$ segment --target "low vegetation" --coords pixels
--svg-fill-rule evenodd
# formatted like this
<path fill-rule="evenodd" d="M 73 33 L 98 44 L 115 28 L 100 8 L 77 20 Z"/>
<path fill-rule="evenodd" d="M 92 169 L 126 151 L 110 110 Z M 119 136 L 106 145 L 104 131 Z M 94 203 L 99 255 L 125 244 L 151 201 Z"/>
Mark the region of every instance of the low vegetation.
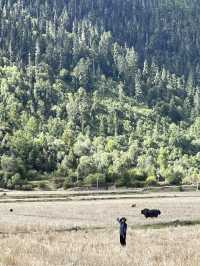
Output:
<path fill-rule="evenodd" d="M 126 195 L 81 195 L 71 196 L 71 200 L 67 199 L 65 195 L 60 195 L 27 196 L 19 194 L 0 199 L 0 211 L 1 215 L 0 224 L 0 232 L 10 233 L 6 231 L 6 225 L 9 225 L 9 231 L 14 232 L 18 230 L 27 231 L 34 231 L 35 227 L 48 228 L 51 230 L 59 230 L 64 231 L 76 227 L 83 229 L 86 228 L 112 228 L 117 225 L 116 218 L 123 215 L 127 218 L 129 226 L 135 229 L 154 225 L 160 227 L 170 225 L 188 225 L 186 223 L 197 224 L 200 219 L 200 198 L 199 193 L 194 192 L 190 193 L 177 192 L 175 193 L 163 193 L 141 194 L 132 195 L 132 198 L 126 198 Z M 147 219 L 141 214 L 141 210 L 146 208 L 153 209 L 159 209 L 162 214 L 156 219 Z M 8 211 L 13 208 L 13 212 Z"/>
<path fill-rule="evenodd" d="M 183 227 L 153 230 L 135 230 L 129 229 L 126 249 L 119 246 L 118 230 L 109 229 L 105 230 L 90 230 L 74 232 L 58 233 L 51 232 L 47 233 L 32 233 L 24 235 L 20 234 L 4 236 L 0 236 L 0 248 L 1 250 L 0 265 L 5 266 L 45 266 L 56 266 L 54 265 L 64 266 L 68 265 L 71 266 L 75 265 L 86 266 L 105 266 L 109 265 L 114 266 L 130 266 L 134 265 L 139 266 L 159 266 L 163 265 L 174 266 L 198 266 L 200 258 L 199 252 L 200 238 L 200 227 L 197 226 L 188 228 Z"/>
<path fill-rule="evenodd" d="M 0 265 L 5 266 L 52 266 L 56 265 L 63 266 L 91 266 L 105 266 L 109 265 L 118 266 L 146 266 L 159 266 L 163 265 L 176 266 L 198 266 L 200 258 L 199 252 L 200 238 L 200 194 L 196 192 L 189 192 L 137 194 L 131 199 L 118 199 L 108 200 L 109 194 L 103 193 L 98 197 L 105 197 L 104 201 L 100 200 L 91 201 L 91 192 L 81 196 L 81 192 L 69 192 L 74 200 L 70 201 L 56 202 L 25 202 L 25 200 L 33 199 L 37 200 L 52 196 L 53 201 L 56 197 L 66 195 L 64 191 L 60 192 L 56 195 L 50 192 L 12 192 L 2 193 L 2 199 L 0 199 L 0 245 L 1 252 Z M 128 224 L 127 247 L 122 249 L 119 242 L 119 231 L 116 217 L 125 216 Z M 161 215 L 157 218 L 146 218 L 140 213 L 143 208 L 161 209 Z M 9 200 L 22 199 L 21 203 L 11 201 L 7 203 L 1 202 L 5 197 Z"/>

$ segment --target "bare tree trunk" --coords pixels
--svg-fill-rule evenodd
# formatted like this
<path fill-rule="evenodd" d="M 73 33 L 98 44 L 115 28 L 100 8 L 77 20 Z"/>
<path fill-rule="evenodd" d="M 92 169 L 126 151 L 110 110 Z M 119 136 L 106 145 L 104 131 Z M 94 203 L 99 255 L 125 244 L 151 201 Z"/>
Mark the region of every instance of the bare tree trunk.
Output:
<path fill-rule="evenodd" d="M 97 177 L 97 191 L 99 188 L 99 177 Z"/>

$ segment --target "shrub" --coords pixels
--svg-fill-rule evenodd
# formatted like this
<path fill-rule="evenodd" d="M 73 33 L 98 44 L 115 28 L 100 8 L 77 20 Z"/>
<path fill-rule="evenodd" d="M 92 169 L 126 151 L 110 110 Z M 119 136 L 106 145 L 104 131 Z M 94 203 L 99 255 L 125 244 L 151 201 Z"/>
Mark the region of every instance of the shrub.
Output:
<path fill-rule="evenodd" d="M 145 181 L 141 181 L 135 180 L 136 181 L 131 181 L 129 186 L 135 188 L 143 188 L 145 185 Z"/>
<path fill-rule="evenodd" d="M 3 178 L 4 177 L 4 173 L 1 169 L 0 171 L 0 178 Z"/>
<path fill-rule="evenodd" d="M 150 176 L 146 179 L 145 184 L 148 186 L 154 186 L 158 185 L 157 181 L 155 176 Z"/>
<path fill-rule="evenodd" d="M 143 171 L 141 169 L 133 168 L 131 170 L 130 168 L 127 172 L 127 176 L 131 179 L 129 180 L 145 181 L 147 177 L 147 174 Z"/>
<path fill-rule="evenodd" d="M 105 175 L 100 173 L 94 173 L 96 174 L 91 174 L 86 177 L 84 181 L 85 184 L 95 186 L 97 185 L 97 180 L 100 187 L 101 186 L 105 184 Z"/>
<path fill-rule="evenodd" d="M 16 190 L 21 190 L 21 187 L 23 186 L 17 185 L 16 185 L 12 187 Z"/>
<path fill-rule="evenodd" d="M 39 189 L 43 190 L 48 189 L 48 186 L 46 182 L 45 181 L 41 181 L 40 183 L 39 181 L 38 187 L 39 185 Z"/>
<path fill-rule="evenodd" d="M 21 175 L 18 173 L 17 173 L 11 177 L 11 181 L 13 185 L 14 186 L 18 185 L 19 186 L 23 185 L 25 183 L 24 179 L 22 179 Z"/>
<path fill-rule="evenodd" d="M 68 178 L 70 177 L 66 178 L 63 184 L 63 188 L 66 189 L 73 187 L 73 183 L 72 183 L 70 178 Z"/>
<path fill-rule="evenodd" d="M 54 185 L 56 189 L 62 188 L 64 183 L 64 177 L 54 177 L 53 180 Z"/>
<path fill-rule="evenodd" d="M 11 181 L 11 179 L 9 179 L 6 185 L 6 188 L 11 189 L 15 188 L 14 187 Z"/>
<path fill-rule="evenodd" d="M 182 182 L 182 177 L 183 177 L 182 173 L 175 171 L 172 170 L 172 171 L 167 172 L 166 175 L 167 182 L 171 185 L 180 185 Z"/>
<path fill-rule="evenodd" d="M 21 190 L 28 191 L 34 190 L 33 189 L 33 188 L 32 184 L 24 184 L 23 186 L 22 184 Z"/>
<path fill-rule="evenodd" d="M 20 190 L 22 186 L 22 185 L 26 184 L 27 181 L 21 177 L 22 176 L 18 173 L 16 173 L 16 174 L 10 177 L 11 178 L 4 177 L 5 187 L 9 189 L 15 189 Z"/>
<path fill-rule="evenodd" d="M 129 178 L 125 176 L 122 176 L 117 178 L 115 183 L 116 187 L 129 186 L 130 185 Z"/>
<path fill-rule="evenodd" d="M 1 158 L 1 168 L 4 173 L 8 173 L 12 175 L 17 174 L 15 173 L 20 173 L 20 175 L 24 176 L 25 172 L 25 167 L 22 160 L 19 158 L 11 157 L 4 155 Z"/>
<path fill-rule="evenodd" d="M 28 179 L 33 180 L 34 178 L 34 180 L 38 179 L 38 174 L 37 170 L 30 169 L 32 170 L 28 170 L 26 175 Z"/>
<path fill-rule="evenodd" d="M 118 187 L 122 186 L 139 187 L 144 187 L 145 185 L 145 181 L 147 177 L 146 173 L 145 172 L 141 170 L 136 168 L 131 168 L 133 169 L 130 169 L 122 176 L 116 178 L 115 186 L 116 185 Z"/>

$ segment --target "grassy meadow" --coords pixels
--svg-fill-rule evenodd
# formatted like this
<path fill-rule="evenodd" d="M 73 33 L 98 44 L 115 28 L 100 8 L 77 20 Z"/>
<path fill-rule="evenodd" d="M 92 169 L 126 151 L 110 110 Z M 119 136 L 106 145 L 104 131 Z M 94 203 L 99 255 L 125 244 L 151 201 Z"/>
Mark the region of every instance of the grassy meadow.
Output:
<path fill-rule="evenodd" d="M 0 265 L 5 266 L 9 265 L 32 266 L 77 265 L 92 266 L 96 265 L 101 266 L 111 265 L 115 266 L 128 265 L 135 265 L 139 266 L 143 265 L 150 266 L 165 265 L 172 266 L 190 266 L 199 265 L 200 257 L 199 251 L 200 245 L 200 226 L 186 227 L 169 228 L 154 230 L 150 229 L 146 230 L 130 229 L 128 235 L 126 248 L 121 248 L 118 242 L 118 230 L 114 229 L 100 230 L 89 230 L 58 233 L 53 232 L 45 233 L 41 233 L 14 234 L 1 236 L 0 241 L 1 256 L 0 259 Z"/>
<path fill-rule="evenodd" d="M 154 266 L 163 265 L 170 266 L 189 265 L 187 266 L 199 265 L 200 259 L 200 193 L 182 193 L 178 192 L 175 194 L 171 193 L 136 195 L 132 199 L 118 198 L 110 200 L 103 196 L 101 199 L 91 200 L 86 197 L 85 200 L 75 197 L 72 201 L 26 202 L 14 202 L 14 195 L 9 203 L 0 202 L 0 248 L 1 252 L 0 261 L 0 265 L 5 266 L 9 265 L 22 266 L 41 266 L 54 265 L 58 266 L 71 265 L 98 265 L 111 265 L 115 266 L 122 265 Z M 128 225 L 127 247 L 123 248 L 119 245 L 118 226 L 115 219 L 120 216 L 126 216 Z M 140 213 L 141 209 L 146 207 L 153 208 L 159 208 L 163 214 L 157 219 L 145 219 Z M 33 197 L 27 197 L 24 194 L 24 200 Z M 136 207 L 131 206 L 136 203 Z M 9 212 L 12 207 L 13 212 Z M 194 226 L 185 226 L 190 224 Z"/>

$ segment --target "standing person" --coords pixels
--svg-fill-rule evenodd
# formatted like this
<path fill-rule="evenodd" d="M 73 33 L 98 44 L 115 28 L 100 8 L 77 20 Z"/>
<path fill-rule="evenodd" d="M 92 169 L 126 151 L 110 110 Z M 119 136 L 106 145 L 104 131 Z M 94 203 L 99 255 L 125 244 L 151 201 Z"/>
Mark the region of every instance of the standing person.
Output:
<path fill-rule="evenodd" d="M 126 246 L 126 235 L 127 229 L 126 218 L 124 217 L 120 218 L 122 219 L 117 218 L 118 223 L 119 221 L 120 227 L 120 242 L 121 246 Z"/>

